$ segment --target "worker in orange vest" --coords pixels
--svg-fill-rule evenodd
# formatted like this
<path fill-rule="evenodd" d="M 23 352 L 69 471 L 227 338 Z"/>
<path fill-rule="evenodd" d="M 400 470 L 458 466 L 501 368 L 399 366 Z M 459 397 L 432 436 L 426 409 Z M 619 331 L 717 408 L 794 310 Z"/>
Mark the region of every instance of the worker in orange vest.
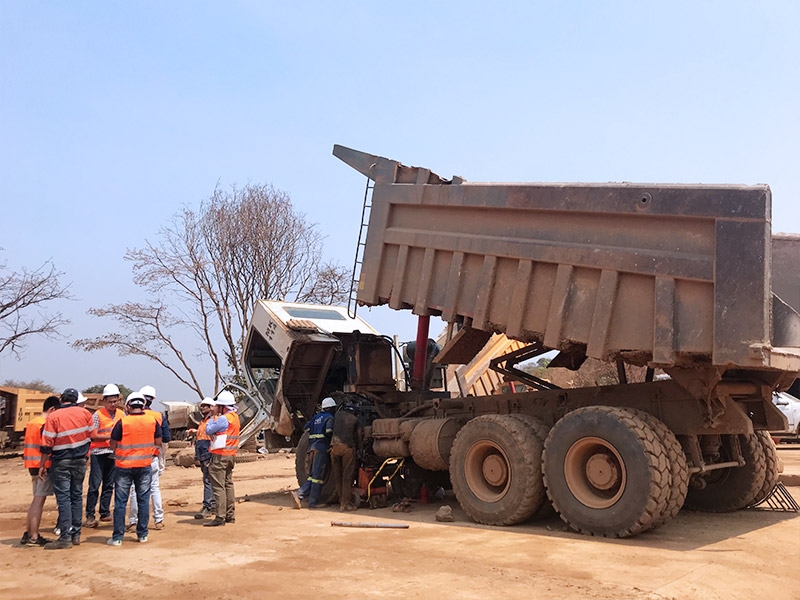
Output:
<path fill-rule="evenodd" d="M 111 433 L 110 444 L 116 459 L 116 471 L 114 513 L 114 527 L 112 537 L 106 543 L 112 546 L 120 546 L 125 532 L 125 513 L 132 485 L 135 486 L 139 517 L 136 528 L 137 539 L 141 544 L 148 541 L 148 528 L 151 476 L 151 465 L 154 453 L 161 450 L 161 426 L 153 415 L 144 411 L 145 403 L 144 396 L 138 392 L 132 392 L 127 399 L 127 414 L 114 425 Z"/>
<path fill-rule="evenodd" d="M 219 526 L 235 522 L 235 496 L 232 475 L 239 443 L 240 423 L 236 410 L 236 402 L 232 393 L 224 389 L 216 398 L 215 417 L 206 425 L 206 433 L 215 436 L 211 444 L 211 462 L 209 468 L 212 489 L 216 505 L 216 516 L 214 520 L 204 524 L 204 526 Z"/>
<path fill-rule="evenodd" d="M 25 468 L 29 470 L 32 480 L 33 497 L 27 513 L 26 529 L 20 541 L 20 545 L 42 546 L 51 541 L 38 533 L 46 497 L 54 494 L 52 485 L 48 476 L 41 480 L 38 476 L 41 460 L 42 430 L 48 415 L 58 408 L 60 401 L 58 397 L 53 395 L 48 397 L 44 402 L 42 415 L 33 417 L 27 425 L 25 430 L 23 459 Z M 51 467 L 50 463 L 46 462 L 46 467 Z"/>
<path fill-rule="evenodd" d="M 215 513 L 216 506 L 211 485 L 209 470 L 211 459 L 210 447 L 211 443 L 211 437 L 206 430 L 209 420 L 211 419 L 215 404 L 213 399 L 206 397 L 201 402 L 199 406 L 203 419 L 198 426 L 195 439 L 195 459 L 200 465 L 202 473 L 203 487 L 203 499 L 201 511 L 194 515 L 194 519 L 204 519 Z"/>
<path fill-rule="evenodd" d="M 95 508 L 99 500 L 100 522 L 111 522 L 111 501 L 113 494 L 115 475 L 115 466 L 114 455 L 110 445 L 110 435 L 113 427 L 123 415 L 122 409 L 118 407 L 120 392 L 118 386 L 114 384 L 107 384 L 103 390 L 103 406 L 93 414 L 93 421 L 97 430 L 90 447 L 90 466 L 89 485 L 86 497 L 86 527 L 95 528 L 98 524 L 95 514 Z M 102 495 L 100 493 L 102 483 Z"/>
<path fill-rule="evenodd" d="M 75 388 L 68 388 L 61 394 L 59 408 L 48 415 L 42 430 L 42 441 L 39 477 L 43 482 L 49 473 L 58 506 L 58 527 L 60 531 L 59 539 L 45 544 L 44 549 L 65 549 L 80 544 L 83 506 L 82 494 L 90 443 L 95 431 L 91 413 L 78 404 L 79 394 Z M 48 466 L 48 459 L 52 459 L 52 466 Z"/>

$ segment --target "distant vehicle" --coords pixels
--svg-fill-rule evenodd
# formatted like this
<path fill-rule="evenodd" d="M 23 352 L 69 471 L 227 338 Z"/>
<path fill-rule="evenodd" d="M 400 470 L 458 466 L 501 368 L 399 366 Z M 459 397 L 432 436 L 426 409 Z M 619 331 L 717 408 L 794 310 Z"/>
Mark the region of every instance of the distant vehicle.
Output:
<path fill-rule="evenodd" d="M 788 423 L 787 431 L 800 436 L 800 400 L 789 394 L 784 392 L 773 393 L 773 402 L 778 409 L 786 416 Z"/>

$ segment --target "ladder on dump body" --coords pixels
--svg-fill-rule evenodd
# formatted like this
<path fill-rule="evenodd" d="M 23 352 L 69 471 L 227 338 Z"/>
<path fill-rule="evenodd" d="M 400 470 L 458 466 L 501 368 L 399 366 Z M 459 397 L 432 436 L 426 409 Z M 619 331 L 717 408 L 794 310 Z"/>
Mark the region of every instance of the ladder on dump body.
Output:
<path fill-rule="evenodd" d="M 362 209 L 361 220 L 353 268 L 347 308 L 348 315 L 355 320 L 357 311 L 357 297 L 360 272 L 360 268 L 363 263 L 364 253 L 366 243 L 365 239 L 366 235 L 371 207 L 371 193 L 374 189 L 374 185 L 368 177 L 365 191 Z"/>

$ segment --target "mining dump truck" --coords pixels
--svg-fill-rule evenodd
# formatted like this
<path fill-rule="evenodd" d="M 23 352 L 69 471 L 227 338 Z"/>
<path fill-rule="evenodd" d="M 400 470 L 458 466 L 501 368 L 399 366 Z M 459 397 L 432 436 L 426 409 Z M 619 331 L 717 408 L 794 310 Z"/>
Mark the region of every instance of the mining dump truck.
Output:
<path fill-rule="evenodd" d="M 784 416 L 771 403 L 772 392 L 790 387 L 800 370 L 800 315 L 771 290 L 771 195 L 769 186 L 613 184 L 470 183 L 460 177 L 445 179 L 428 170 L 335 145 L 333 154 L 368 178 L 354 275 L 358 283 L 350 307 L 384 305 L 418 315 L 417 349 L 407 391 L 398 391 L 391 366 L 394 347 L 389 338 L 353 331 L 346 340 L 334 333 L 317 360 L 299 360 L 289 373 L 273 357 L 283 352 L 272 345 L 269 327 L 251 326 L 244 355 L 250 374 L 255 366 L 272 369 L 273 382 L 251 379 L 251 386 L 273 390 L 271 409 L 275 431 L 296 436 L 324 394 L 362 407 L 369 452 L 358 457 L 363 467 L 401 460 L 407 479 L 399 491 L 408 493 L 409 481 L 450 486 L 464 511 L 477 523 L 510 526 L 528 520 L 550 505 L 573 530 L 597 536 L 631 536 L 668 522 L 681 508 L 724 513 L 757 504 L 770 494 L 777 481 L 777 455 L 767 431 L 785 428 Z M 442 317 L 451 333 L 434 362 L 468 365 L 496 333 L 525 345 L 491 360 L 491 369 L 524 384 L 525 393 L 454 396 L 452 391 L 426 389 L 430 358 L 424 350 L 430 316 Z M 616 366 L 617 384 L 563 389 L 525 369 L 525 362 L 550 352 L 557 353 L 548 366 L 577 369 L 589 358 Z M 303 481 L 304 446 L 298 446 L 298 480 Z M 643 375 L 633 383 L 633 370 Z"/>

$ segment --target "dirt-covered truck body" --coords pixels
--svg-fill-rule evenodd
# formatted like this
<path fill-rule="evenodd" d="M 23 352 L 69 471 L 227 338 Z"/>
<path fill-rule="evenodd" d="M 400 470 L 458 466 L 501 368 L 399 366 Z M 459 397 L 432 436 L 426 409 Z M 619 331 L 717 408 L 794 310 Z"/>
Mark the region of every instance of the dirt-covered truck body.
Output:
<path fill-rule="evenodd" d="M 771 275 L 770 189 L 766 186 L 469 183 L 457 176 L 448 181 L 427 170 L 335 145 L 333 154 L 369 178 L 359 247 L 357 305 L 409 309 L 420 318 L 417 345 L 427 337 L 426 320 L 439 315 L 448 325 L 449 335 L 435 362 L 465 365 L 476 359 L 496 332 L 527 345 L 490 360 L 491 368 L 532 392 L 460 396 L 427 390 L 416 364 L 410 392 L 365 388 L 351 378 L 371 369 L 370 360 L 390 361 L 391 345 L 379 343 L 359 361 L 352 349 L 347 382 L 325 384 L 339 389 L 341 401 L 357 402 L 372 411 L 367 431 L 371 455 L 362 461 L 405 461 L 403 492 L 414 482 L 449 480 L 462 509 L 476 521 L 496 525 L 516 524 L 537 515 L 549 502 L 572 529 L 595 535 L 623 537 L 666 523 L 684 506 L 695 510 L 732 511 L 763 501 L 777 483 L 777 456 L 767 431 L 785 427 L 784 417 L 770 402 L 773 391 L 788 388 L 800 370 L 800 315 L 773 293 Z M 616 366 L 617 382 L 609 385 L 557 386 L 551 377 L 526 367 L 526 361 L 557 350 L 548 366 L 576 370 L 592 361 Z"/>

